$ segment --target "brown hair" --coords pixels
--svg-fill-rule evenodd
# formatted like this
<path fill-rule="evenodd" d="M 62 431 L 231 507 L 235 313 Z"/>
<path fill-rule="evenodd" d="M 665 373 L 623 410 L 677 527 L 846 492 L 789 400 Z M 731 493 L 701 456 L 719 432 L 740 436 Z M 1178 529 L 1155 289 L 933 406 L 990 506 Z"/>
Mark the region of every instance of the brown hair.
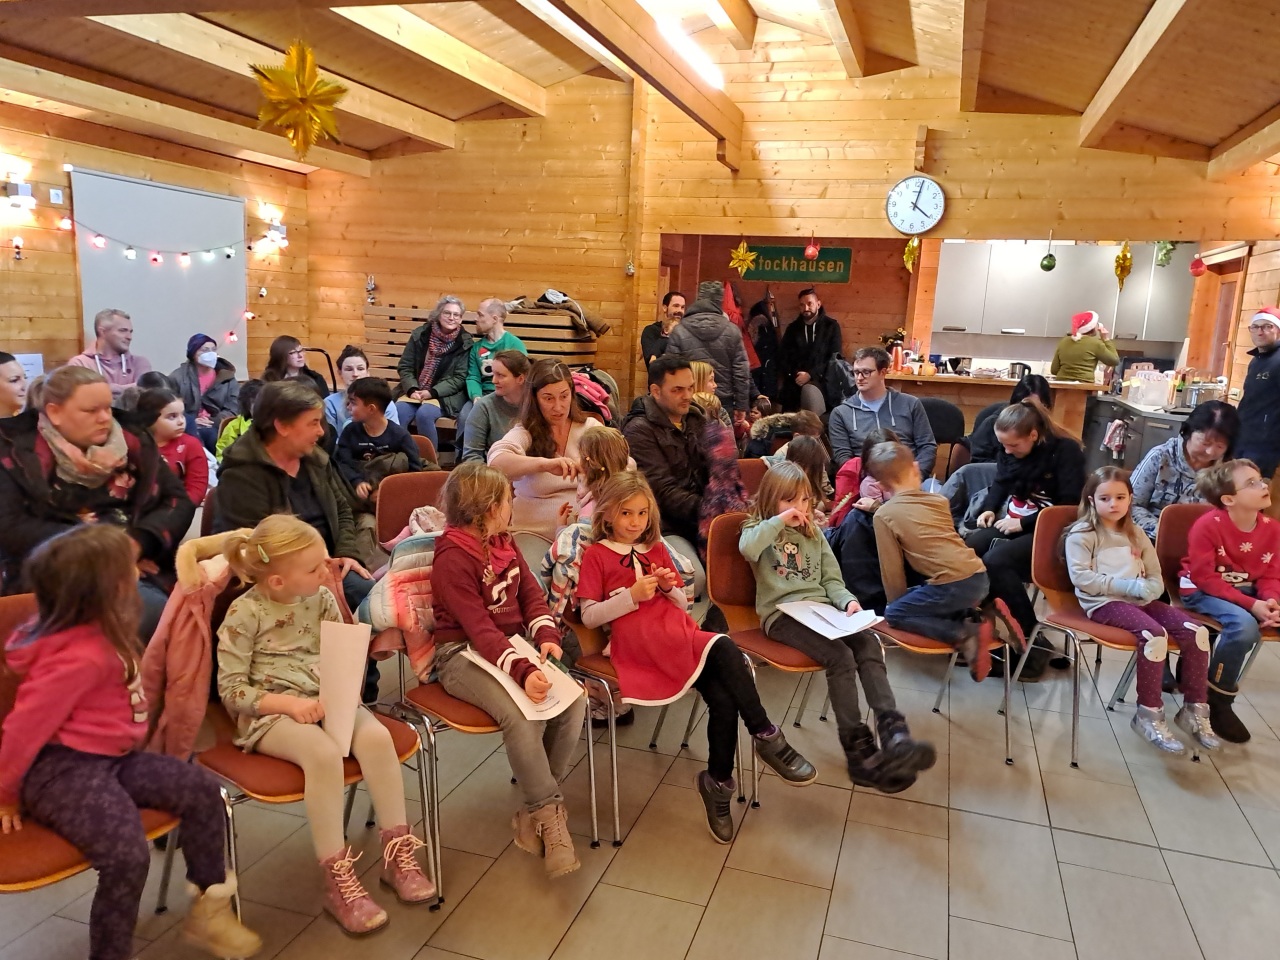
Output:
<path fill-rule="evenodd" d="M 866 455 L 863 465 L 864 471 L 883 486 L 891 488 L 898 486 L 907 475 L 915 462 L 913 452 L 904 444 L 895 440 L 875 444 Z"/>
<path fill-rule="evenodd" d="M 323 539 L 317 529 L 294 515 L 274 514 L 266 517 L 251 530 L 238 530 L 229 534 L 224 545 L 223 554 L 235 575 L 244 583 L 257 583 L 278 570 L 282 561 L 318 543 L 323 544 Z"/>
<path fill-rule="evenodd" d="M 811 410 L 800 410 L 793 415 L 792 426 L 792 436 L 802 436 L 821 437 L 823 433 L 823 425 L 819 416 Z"/>
<path fill-rule="evenodd" d="M 440 506 L 449 525 L 459 527 L 477 526 L 480 539 L 486 550 L 490 534 L 486 527 L 487 516 L 493 507 L 511 496 L 511 485 L 506 476 L 499 471 L 482 463 L 471 461 L 456 466 L 449 474 L 441 494 Z"/>
<path fill-rule="evenodd" d="M 874 447 L 882 443 L 898 442 L 902 440 L 896 432 L 888 428 L 876 428 L 868 433 L 864 440 L 862 447 L 859 453 L 863 463 L 863 472 L 866 472 L 866 464 Z"/>
<path fill-rule="evenodd" d="M 527 455 L 533 457 L 554 458 L 556 450 L 549 424 L 543 415 L 538 402 L 538 393 L 547 387 L 562 382 L 569 386 L 571 393 L 569 416 L 570 424 L 584 422 L 587 418 L 577 402 L 571 370 L 564 362 L 545 357 L 533 363 L 526 384 L 526 390 L 519 418 L 531 439 Z"/>
<path fill-rule="evenodd" d="M 287 335 L 282 335 L 275 338 L 270 345 L 268 361 L 261 379 L 267 382 L 279 381 L 287 378 L 289 354 L 293 351 L 302 347 L 302 343 L 297 338 Z"/>
<path fill-rule="evenodd" d="M 1196 493 L 1217 508 L 1223 508 L 1222 498 L 1229 495 L 1233 496 L 1239 492 L 1234 479 L 1234 471 L 1240 468 L 1259 469 L 1253 461 L 1244 458 L 1225 461 L 1207 468 L 1199 472 L 1195 488 Z"/>
<path fill-rule="evenodd" d="M 1103 484 L 1111 482 L 1122 482 L 1132 498 L 1133 491 L 1129 471 L 1113 465 L 1107 465 L 1095 469 L 1086 479 L 1079 504 L 1077 521 L 1069 526 L 1064 533 L 1063 542 L 1070 534 L 1101 530 L 1103 524 L 1098 515 L 1094 499 L 1098 490 Z M 1130 508 L 1120 522 L 1120 529 L 1135 548 L 1141 546 L 1143 535 L 1132 519 L 1132 501 Z"/>
<path fill-rule="evenodd" d="M 788 445 L 785 460 L 799 465 L 804 471 L 814 492 L 815 502 L 824 500 L 822 493 L 830 460 L 830 456 L 819 438 L 802 434 L 792 438 Z"/>
<path fill-rule="evenodd" d="M 719 398 L 713 392 L 697 391 L 692 395 L 692 400 L 702 409 L 708 420 L 719 420 L 723 407 Z"/>
<path fill-rule="evenodd" d="M 579 440 L 579 451 L 584 473 L 583 483 L 591 493 L 597 493 L 597 487 L 612 476 L 627 469 L 630 456 L 628 442 L 617 429 L 602 426 L 586 428 Z"/>
<path fill-rule="evenodd" d="M 527 376 L 531 367 L 531 362 L 526 354 L 518 350 L 502 350 L 493 355 L 492 360 L 501 363 L 513 377 Z"/>
<path fill-rule="evenodd" d="M 88 385 L 106 383 L 106 379 L 95 370 L 77 366 L 63 366 L 54 370 L 46 376 L 40 392 L 39 407 L 42 411 L 48 405 L 59 406 L 65 404 L 78 389 Z"/>
<path fill-rule="evenodd" d="M 1039 443 L 1051 436 L 1078 442 L 1072 434 L 1054 421 L 1049 411 L 1038 397 L 1031 395 L 1018 402 L 1007 406 L 997 415 L 994 428 L 999 433 L 1013 433 L 1019 437 L 1028 437 L 1033 430 L 1037 431 Z"/>
<path fill-rule="evenodd" d="M 310 383 L 293 380 L 282 380 L 264 384 L 252 410 L 253 429 L 262 441 L 269 441 L 276 433 L 276 421 L 289 423 L 306 412 L 322 408 L 324 401 Z"/>
<path fill-rule="evenodd" d="M 24 580 L 35 595 L 38 610 L 34 630 L 37 635 L 45 635 L 85 625 L 97 625 L 124 663 L 126 683 L 138 677 L 143 648 L 137 634 L 141 611 L 141 604 L 136 586 L 136 567 L 133 541 L 121 528 L 107 524 L 88 524 L 79 526 L 53 537 L 36 547 L 24 563 Z"/>
<path fill-rule="evenodd" d="M 596 495 L 596 502 L 591 523 L 592 538 L 596 541 L 613 537 L 612 518 L 623 503 L 635 496 L 642 495 L 648 499 L 649 507 L 648 523 L 638 542 L 647 548 L 661 540 L 661 520 L 658 506 L 645 476 L 634 470 L 624 470 L 606 479 Z"/>
<path fill-rule="evenodd" d="M 778 515 L 779 511 L 778 504 L 782 499 L 793 499 L 807 492 L 816 502 L 817 498 L 805 472 L 799 464 L 787 460 L 774 465 L 766 472 L 751 506 L 748 522 L 760 522 Z M 804 535 L 811 538 L 819 535 L 811 520 L 801 529 Z"/>

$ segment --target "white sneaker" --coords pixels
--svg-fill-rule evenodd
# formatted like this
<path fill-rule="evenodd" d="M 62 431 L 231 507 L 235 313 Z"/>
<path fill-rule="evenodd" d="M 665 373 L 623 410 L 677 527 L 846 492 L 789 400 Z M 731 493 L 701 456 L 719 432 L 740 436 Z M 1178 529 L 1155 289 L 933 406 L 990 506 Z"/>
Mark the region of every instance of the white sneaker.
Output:
<path fill-rule="evenodd" d="M 1162 751 L 1175 755 L 1185 754 L 1185 746 L 1170 730 L 1165 720 L 1163 708 L 1149 708 L 1138 705 L 1130 726 L 1147 741 Z"/>
<path fill-rule="evenodd" d="M 1184 704 L 1175 715 L 1175 724 L 1195 739 L 1202 748 L 1208 750 L 1218 749 L 1222 742 L 1212 728 L 1209 717 L 1208 703 Z"/>

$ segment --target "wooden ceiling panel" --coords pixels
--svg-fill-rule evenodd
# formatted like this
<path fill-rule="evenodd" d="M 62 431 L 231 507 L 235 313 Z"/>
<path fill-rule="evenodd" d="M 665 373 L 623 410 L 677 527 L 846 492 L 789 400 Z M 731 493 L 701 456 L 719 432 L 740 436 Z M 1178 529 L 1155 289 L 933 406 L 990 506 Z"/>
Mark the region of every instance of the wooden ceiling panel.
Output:
<path fill-rule="evenodd" d="M 853 0 L 853 6 L 866 48 L 911 63 L 917 63 L 917 44 L 913 29 L 912 13 L 910 0 Z"/>
<path fill-rule="evenodd" d="M 1031 4 L 1024 0 L 988 0 L 980 76 L 982 83 L 1083 112 L 1111 70 L 1152 5 L 1153 0 L 1055 0 Z"/>

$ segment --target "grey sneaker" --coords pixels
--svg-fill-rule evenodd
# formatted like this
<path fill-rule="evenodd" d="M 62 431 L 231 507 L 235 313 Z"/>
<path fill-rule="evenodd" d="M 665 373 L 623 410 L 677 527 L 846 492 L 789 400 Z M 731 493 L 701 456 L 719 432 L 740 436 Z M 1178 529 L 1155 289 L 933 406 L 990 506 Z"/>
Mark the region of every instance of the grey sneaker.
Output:
<path fill-rule="evenodd" d="M 780 729 L 774 726 L 771 734 L 757 735 L 752 737 L 756 752 L 765 764 L 775 771 L 784 782 L 794 786 L 802 786 L 812 783 L 817 777 L 816 767 L 804 757 L 788 743 Z"/>
<path fill-rule="evenodd" d="M 1222 742 L 1212 729 L 1209 717 L 1209 708 L 1207 703 L 1184 704 L 1175 715 L 1175 724 L 1185 732 L 1194 738 L 1203 749 L 1210 750 L 1218 749 Z"/>
<path fill-rule="evenodd" d="M 709 832 L 718 843 L 728 844 L 733 840 L 734 828 L 731 812 L 731 802 L 734 786 L 732 779 L 724 784 L 716 782 L 705 769 L 695 776 L 695 787 L 703 802 L 706 810 Z"/>
<path fill-rule="evenodd" d="M 1185 746 L 1170 730 L 1165 720 L 1163 708 L 1149 708 L 1138 705 L 1130 726 L 1142 737 L 1160 750 L 1175 755 L 1182 755 L 1185 751 Z"/>

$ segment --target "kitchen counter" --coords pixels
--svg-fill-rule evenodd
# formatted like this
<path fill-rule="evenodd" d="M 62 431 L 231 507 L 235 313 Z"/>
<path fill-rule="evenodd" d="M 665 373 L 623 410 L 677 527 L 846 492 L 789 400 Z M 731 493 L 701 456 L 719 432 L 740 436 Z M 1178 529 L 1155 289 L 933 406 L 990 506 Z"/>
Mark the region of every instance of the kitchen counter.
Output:
<path fill-rule="evenodd" d="M 1007 378 L 986 378 L 948 374 L 927 375 L 906 373 L 889 373 L 886 379 L 902 392 L 917 397 L 934 397 L 946 400 L 961 408 L 965 415 L 966 429 L 971 430 L 976 416 L 982 409 L 995 402 L 1007 402 L 1011 391 L 1018 381 Z M 1084 425 L 1086 400 L 1089 396 L 1104 392 L 1109 389 L 1100 384 L 1050 380 L 1052 411 L 1055 421 L 1079 437 Z"/>

